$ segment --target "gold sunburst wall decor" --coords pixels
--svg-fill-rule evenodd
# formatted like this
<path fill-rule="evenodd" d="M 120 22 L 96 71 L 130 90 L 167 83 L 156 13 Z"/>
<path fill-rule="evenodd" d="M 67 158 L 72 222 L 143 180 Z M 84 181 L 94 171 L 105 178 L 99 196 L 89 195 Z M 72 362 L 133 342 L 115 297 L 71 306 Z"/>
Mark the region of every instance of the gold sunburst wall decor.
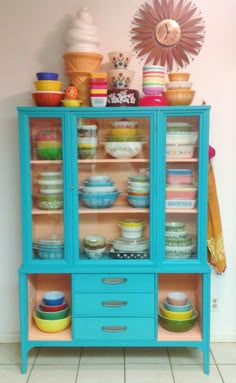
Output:
<path fill-rule="evenodd" d="M 138 58 L 143 59 L 145 64 L 161 65 L 166 67 L 167 71 L 172 71 L 175 65 L 177 69 L 185 67 L 194 59 L 194 56 L 198 55 L 203 45 L 205 34 L 205 25 L 202 17 L 195 4 L 188 0 L 153 0 L 151 5 L 146 2 L 140 7 L 133 19 L 131 30 L 131 40 L 132 48 L 135 52 Z"/>

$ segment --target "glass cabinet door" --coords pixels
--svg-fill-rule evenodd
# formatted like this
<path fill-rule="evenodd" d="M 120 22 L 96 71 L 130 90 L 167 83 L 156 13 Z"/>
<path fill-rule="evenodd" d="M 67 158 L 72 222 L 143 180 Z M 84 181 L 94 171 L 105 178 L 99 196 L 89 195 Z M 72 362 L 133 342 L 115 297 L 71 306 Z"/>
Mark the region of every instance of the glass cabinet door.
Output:
<path fill-rule="evenodd" d="M 200 250 L 198 247 L 202 240 L 200 237 L 204 231 L 206 224 L 205 214 L 200 214 L 206 206 L 206 197 L 203 192 L 202 182 L 204 184 L 204 190 L 207 190 L 204 178 L 201 177 L 201 172 L 205 171 L 207 164 L 202 163 L 202 159 L 200 153 L 205 151 L 208 147 L 204 141 L 200 136 L 200 116 L 178 116 L 174 117 L 167 117 L 166 122 L 166 195 L 165 251 L 165 260 L 175 262 L 195 260 L 200 261 Z M 204 219 L 205 221 L 199 224 L 199 219 Z M 200 227 L 204 230 L 200 233 Z"/>
<path fill-rule="evenodd" d="M 117 261 L 122 262 L 126 261 L 147 262 L 150 258 L 150 216 L 149 212 L 151 183 L 149 175 L 150 159 L 150 117 L 133 117 L 121 118 L 117 112 L 117 117 L 111 118 L 98 118 L 94 119 L 84 118 L 77 118 L 78 171 L 79 197 L 79 212 L 78 216 L 79 226 L 79 257 L 78 261 L 100 262 Z"/>
<path fill-rule="evenodd" d="M 64 260 L 64 225 L 63 202 L 63 175 L 62 152 L 62 124 L 60 118 L 40 118 L 29 118 L 30 148 L 30 164 L 31 194 L 32 234 L 32 261 L 37 261 L 44 262 L 48 261 L 53 262 L 59 262 Z"/>

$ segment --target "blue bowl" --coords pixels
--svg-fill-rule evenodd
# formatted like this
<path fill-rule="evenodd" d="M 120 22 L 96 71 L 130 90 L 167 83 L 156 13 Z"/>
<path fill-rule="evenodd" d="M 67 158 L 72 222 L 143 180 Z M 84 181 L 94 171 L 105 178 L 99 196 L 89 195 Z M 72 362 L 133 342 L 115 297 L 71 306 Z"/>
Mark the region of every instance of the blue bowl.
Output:
<path fill-rule="evenodd" d="M 62 301 L 63 303 L 65 297 L 63 292 L 59 291 L 48 291 L 50 292 L 46 292 L 43 296 L 43 300 L 46 305 L 50 306 L 54 306 L 62 304 Z"/>
<path fill-rule="evenodd" d="M 86 193 L 80 192 L 79 195 L 81 199 L 86 206 L 86 207 L 93 208 L 108 208 L 112 206 L 116 200 L 120 192 L 102 193 L 101 194 L 97 193 Z"/>
<path fill-rule="evenodd" d="M 88 186 L 97 187 L 112 186 L 113 186 L 115 182 L 113 181 L 105 181 L 101 182 L 97 181 L 85 181 L 84 180 L 83 185 L 87 187 Z"/>
<path fill-rule="evenodd" d="M 63 259 L 64 257 L 64 248 L 57 248 L 59 249 L 53 248 L 38 248 L 37 251 L 38 257 L 42 259 L 50 259 L 48 260 Z"/>
<path fill-rule="evenodd" d="M 37 79 L 40 80 L 58 80 L 58 75 L 59 77 L 58 73 L 50 72 L 38 72 L 37 74 L 36 72 Z"/>
<path fill-rule="evenodd" d="M 149 206 L 149 196 L 135 196 L 127 194 L 127 198 L 130 204 L 134 207 L 141 208 L 145 208 Z"/>
<path fill-rule="evenodd" d="M 164 308 L 165 308 L 170 311 L 181 312 L 183 312 L 188 311 L 192 309 L 192 303 L 188 300 L 186 304 L 184 305 L 182 305 L 178 306 L 169 304 L 166 300 L 162 302 L 164 303 L 163 304 Z"/>

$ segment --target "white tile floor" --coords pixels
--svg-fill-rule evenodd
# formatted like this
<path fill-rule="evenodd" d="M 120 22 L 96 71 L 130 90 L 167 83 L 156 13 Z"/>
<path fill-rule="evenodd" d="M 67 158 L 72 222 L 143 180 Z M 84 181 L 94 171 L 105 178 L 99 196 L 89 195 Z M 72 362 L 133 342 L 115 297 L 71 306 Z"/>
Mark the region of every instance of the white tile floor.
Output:
<path fill-rule="evenodd" d="M 202 362 L 202 354 L 198 349 L 185 348 L 181 349 L 177 348 L 95 348 L 43 348 L 30 350 L 28 359 L 28 367 L 26 375 L 20 373 L 20 355 L 19 344 L 0 344 L 0 383 L 109 383 L 204 383 L 236 383 L 236 343 L 211 343 L 210 374 L 204 376 Z"/>

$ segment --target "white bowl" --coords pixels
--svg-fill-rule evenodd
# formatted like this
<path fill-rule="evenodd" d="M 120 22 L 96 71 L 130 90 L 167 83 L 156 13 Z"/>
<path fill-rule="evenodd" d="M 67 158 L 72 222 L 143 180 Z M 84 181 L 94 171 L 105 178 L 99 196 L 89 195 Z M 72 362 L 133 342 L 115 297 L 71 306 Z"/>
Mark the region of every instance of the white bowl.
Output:
<path fill-rule="evenodd" d="M 120 227 L 122 235 L 123 238 L 132 239 L 138 239 L 142 237 L 143 226 L 136 226 L 134 227 L 124 226 L 120 224 L 118 226 Z"/>
<path fill-rule="evenodd" d="M 197 142 L 198 136 L 198 132 L 196 131 L 192 131 L 190 132 L 167 132 L 166 137 L 166 141 L 167 145 L 177 144 L 184 145 L 189 145 L 194 144 Z"/>
<path fill-rule="evenodd" d="M 104 142 L 105 150 L 109 155 L 115 158 L 132 158 L 137 156 L 141 151 L 143 146 L 143 142 Z"/>
<path fill-rule="evenodd" d="M 174 89 L 191 89 L 192 87 L 192 82 L 184 81 L 175 81 L 171 82 L 165 83 L 165 86 L 167 90 Z"/>
<path fill-rule="evenodd" d="M 91 182 L 105 182 L 109 181 L 110 177 L 107 175 L 93 175 L 91 176 L 90 176 L 86 179 L 89 180 Z"/>
<path fill-rule="evenodd" d="M 103 256 L 106 249 L 106 247 L 99 249 L 89 249 L 85 247 L 84 246 L 84 250 L 87 256 L 91 259 L 98 259 L 102 257 Z"/>
<path fill-rule="evenodd" d="M 117 121 L 111 122 L 112 127 L 117 128 L 132 128 L 136 127 L 138 123 L 133 121 L 123 120 L 119 120 L 121 121 Z"/>
<path fill-rule="evenodd" d="M 49 189 L 41 188 L 40 191 L 40 193 L 47 195 L 50 194 L 48 195 L 53 194 L 51 195 L 56 194 L 61 194 L 63 193 L 63 189 Z"/>
<path fill-rule="evenodd" d="M 119 238 L 117 239 L 112 241 L 113 248 L 116 250 L 121 251 L 141 251 L 139 252 L 145 251 L 149 249 L 149 241 L 144 239 L 132 240 L 128 240 L 123 238 Z"/>

